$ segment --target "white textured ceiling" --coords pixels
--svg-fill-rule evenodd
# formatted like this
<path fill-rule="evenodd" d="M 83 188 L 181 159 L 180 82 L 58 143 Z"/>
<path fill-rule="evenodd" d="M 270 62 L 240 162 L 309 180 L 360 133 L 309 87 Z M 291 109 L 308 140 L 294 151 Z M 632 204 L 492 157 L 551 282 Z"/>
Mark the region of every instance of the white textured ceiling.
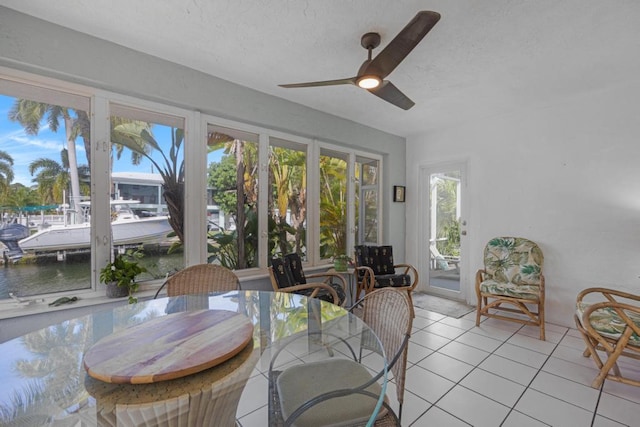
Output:
<path fill-rule="evenodd" d="M 481 120 L 508 112 L 514 108 L 541 108 L 574 95 L 638 77 L 640 73 L 640 0 L 398 0 L 56 0 L 0 0 L 1 4 L 24 13 L 184 65 L 245 86 L 401 136 L 409 136 L 471 120 Z M 352 77 L 366 58 L 366 52 L 360 45 L 360 35 L 372 31 L 381 33 L 382 43 L 374 55 L 395 36 L 419 10 L 435 10 L 443 18 L 388 78 L 417 104 L 406 112 L 352 85 L 297 89 L 281 89 L 278 84 Z"/>

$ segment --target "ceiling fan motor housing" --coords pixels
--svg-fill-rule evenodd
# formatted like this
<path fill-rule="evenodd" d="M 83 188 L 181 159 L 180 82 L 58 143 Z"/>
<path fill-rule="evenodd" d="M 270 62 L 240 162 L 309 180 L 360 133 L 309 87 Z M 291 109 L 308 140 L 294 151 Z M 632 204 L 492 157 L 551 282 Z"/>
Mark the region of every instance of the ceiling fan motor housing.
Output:
<path fill-rule="evenodd" d="M 371 32 L 364 34 L 361 39 L 361 46 L 368 50 L 377 48 L 380 44 L 381 40 L 379 33 Z"/>

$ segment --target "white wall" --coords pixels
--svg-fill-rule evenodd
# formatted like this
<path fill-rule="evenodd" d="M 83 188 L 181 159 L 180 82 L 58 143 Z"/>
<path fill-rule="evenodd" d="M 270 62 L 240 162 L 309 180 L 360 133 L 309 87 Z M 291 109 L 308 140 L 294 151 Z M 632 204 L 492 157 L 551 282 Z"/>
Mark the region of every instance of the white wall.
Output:
<path fill-rule="evenodd" d="M 473 280 L 474 272 L 482 266 L 482 253 L 485 243 L 492 237 L 506 235 L 526 237 L 539 243 L 545 255 L 546 299 L 547 322 L 568 326 L 573 325 L 572 317 L 576 294 L 585 287 L 600 286 L 612 287 L 636 293 L 640 290 L 640 79 L 623 82 L 613 81 L 601 89 L 584 88 L 583 92 L 568 99 L 542 100 L 538 107 L 524 108 L 514 105 L 510 113 L 410 138 L 407 142 L 407 185 L 418 187 L 420 166 L 456 159 L 467 159 L 469 184 L 466 192 L 469 204 L 467 253 L 463 254 L 467 279 L 463 285 L 469 302 L 476 304 Z M 421 216 L 416 197 L 407 199 L 407 230 L 417 230 Z M 415 264 L 419 245 L 423 244 L 414 233 L 407 233 L 407 259 Z"/>

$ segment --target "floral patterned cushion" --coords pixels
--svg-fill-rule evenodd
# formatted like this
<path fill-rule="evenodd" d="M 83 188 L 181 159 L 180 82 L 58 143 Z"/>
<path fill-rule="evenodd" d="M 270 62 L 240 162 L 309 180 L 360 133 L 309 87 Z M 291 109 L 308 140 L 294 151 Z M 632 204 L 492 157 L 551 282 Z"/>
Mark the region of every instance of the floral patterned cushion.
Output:
<path fill-rule="evenodd" d="M 625 321 L 617 314 L 614 308 L 610 307 L 606 307 L 596 310 L 591 314 L 589 319 L 592 327 L 603 336 L 616 340 L 620 338 L 627 325 Z M 588 303 L 581 302 L 577 304 L 576 313 L 581 324 L 583 323 L 583 314 L 589 305 Z M 624 310 L 627 315 L 636 325 L 640 326 L 640 317 L 637 313 Z M 637 334 L 633 333 L 629 340 L 628 345 L 640 346 L 640 338 Z"/>
<path fill-rule="evenodd" d="M 481 287 L 482 292 L 537 300 L 540 293 L 541 276 L 544 259 L 542 252 L 536 243 L 524 238 L 514 237 L 497 237 L 487 243 L 484 253 L 485 275 Z"/>
<path fill-rule="evenodd" d="M 493 279 L 489 279 L 482 282 L 480 286 L 481 292 L 490 294 L 508 296 L 533 300 L 538 301 L 540 293 L 540 287 L 536 285 L 517 285 L 513 283 L 505 282 L 501 282 Z"/>

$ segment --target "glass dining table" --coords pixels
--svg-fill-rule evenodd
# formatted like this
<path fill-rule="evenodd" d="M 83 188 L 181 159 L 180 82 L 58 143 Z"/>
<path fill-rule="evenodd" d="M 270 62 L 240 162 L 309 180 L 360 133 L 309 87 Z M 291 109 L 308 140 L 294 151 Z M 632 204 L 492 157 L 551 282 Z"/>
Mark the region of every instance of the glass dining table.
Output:
<path fill-rule="evenodd" d="M 348 359 L 366 367 L 376 387 L 356 381 L 346 390 L 323 390 L 328 395 L 343 396 L 367 389 L 370 399 L 362 425 L 372 425 L 382 404 L 387 380 L 387 364 L 384 350 L 377 337 L 359 317 L 336 305 L 290 293 L 255 291 L 232 292 L 160 298 L 105 310 L 52 325 L 0 344 L 0 426 L 81 425 L 93 426 L 154 425 L 233 426 L 241 408 L 267 408 L 256 412 L 264 415 L 263 425 L 284 425 L 274 375 L 296 368 L 296 381 L 305 382 L 302 389 L 314 390 L 315 383 L 304 376 L 304 364 L 327 360 Z M 313 399 L 329 408 L 332 400 Z M 244 389 L 257 386 L 263 389 L 257 391 Z"/>

